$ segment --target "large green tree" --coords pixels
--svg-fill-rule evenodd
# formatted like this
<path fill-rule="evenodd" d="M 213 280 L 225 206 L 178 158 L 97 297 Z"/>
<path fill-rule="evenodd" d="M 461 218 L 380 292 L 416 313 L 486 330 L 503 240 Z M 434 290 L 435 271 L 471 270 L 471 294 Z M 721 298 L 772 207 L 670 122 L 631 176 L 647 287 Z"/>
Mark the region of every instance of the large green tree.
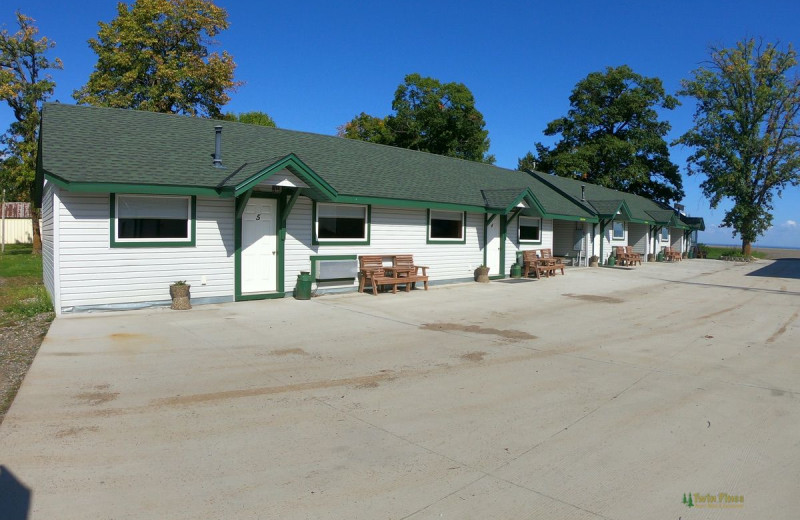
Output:
<path fill-rule="evenodd" d="M 789 186 L 797 186 L 800 182 L 800 79 L 797 69 L 797 52 L 790 46 L 784 50 L 770 43 L 765 44 L 750 39 L 738 42 L 734 48 L 712 48 L 710 65 L 694 70 L 691 79 L 684 80 L 679 95 L 694 97 L 697 103 L 693 127 L 675 142 L 695 148 L 687 160 L 689 173 L 705 175 L 701 188 L 714 208 L 724 199 L 730 199 L 734 206 L 725 213 L 722 225 L 731 228 L 742 239 L 742 252 L 749 256 L 752 243 L 770 227 L 772 220 L 773 198 Z"/>
<path fill-rule="evenodd" d="M 220 119 L 228 121 L 238 122 L 248 124 L 269 127 L 275 128 L 277 126 L 274 120 L 267 113 L 259 111 L 251 111 L 249 112 L 244 112 L 237 114 L 229 112 L 221 116 Z"/>
<path fill-rule="evenodd" d="M 97 38 L 89 40 L 89 46 L 98 54 L 98 60 L 87 84 L 74 92 L 73 97 L 80 103 L 102 106 L 213 117 L 219 117 L 223 106 L 229 101 L 229 94 L 240 84 L 233 79 L 235 66 L 232 56 L 226 52 L 209 52 L 208 47 L 213 37 L 228 27 L 227 12 L 209 0 L 136 0 L 131 6 L 121 2 L 117 6 L 117 17 L 109 23 L 101 22 Z"/>
<path fill-rule="evenodd" d="M 474 161 L 493 163 L 496 158 L 488 153 L 490 143 L 483 116 L 475 106 L 475 100 L 471 92 L 464 84 L 455 82 L 443 83 L 436 79 L 414 73 L 406 76 L 403 83 L 396 90 L 392 106 L 394 113 L 382 119 L 362 113 L 338 129 L 340 136 L 385 144 Z"/>
<path fill-rule="evenodd" d="M 393 145 L 393 137 L 391 132 L 386 125 L 386 118 L 380 118 L 362 112 L 351 120 L 338 128 L 338 135 L 346 138 L 365 141 L 381 144 Z"/>
<path fill-rule="evenodd" d="M 33 202 L 34 184 L 37 156 L 37 141 L 42 103 L 54 92 L 55 84 L 47 73 L 48 69 L 61 69 L 63 63 L 57 58 L 50 60 L 45 54 L 56 45 L 45 37 L 37 38 L 38 30 L 33 19 L 17 11 L 16 16 L 19 30 L 12 34 L 6 29 L 0 30 L 0 100 L 5 101 L 14 113 L 15 120 L 2 138 L 3 150 L 3 161 L 0 179 L 9 192 L 29 202 Z M 33 253 L 41 253 L 41 243 L 38 211 L 34 210 L 32 214 L 33 236 Z"/>
<path fill-rule="evenodd" d="M 593 72 L 577 83 L 569 98 L 570 108 L 567 115 L 550 122 L 543 133 L 549 136 L 561 135 L 561 140 L 551 149 L 537 142 L 535 159 L 530 153 L 520 160 L 519 167 L 524 168 L 537 158 L 539 170 L 567 177 L 578 177 L 603 186 L 641 195 L 668 203 L 683 198 L 682 180 L 678 167 L 670 159 L 668 145 L 664 138 L 671 128 L 670 123 L 659 119 L 658 110 L 672 110 L 680 103 L 675 97 L 666 94 L 660 79 L 645 77 L 624 66 L 609 67 L 603 72 Z"/>

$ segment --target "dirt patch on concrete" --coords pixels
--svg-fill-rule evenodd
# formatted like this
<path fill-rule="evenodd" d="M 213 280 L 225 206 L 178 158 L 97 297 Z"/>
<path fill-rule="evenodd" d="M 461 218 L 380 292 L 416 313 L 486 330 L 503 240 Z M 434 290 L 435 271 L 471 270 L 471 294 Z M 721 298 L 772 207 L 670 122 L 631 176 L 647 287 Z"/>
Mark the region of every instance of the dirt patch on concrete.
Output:
<path fill-rule="evenodd" d="M 355 389 L 356 388 L 358 389 L 377 388 L 380 384 L 376 381 L 369 381 L 356 385 Z"/>
<path fill-rule="evenodd" d="M 290 348 L 286 349 L 283 349 L 271 351 L 270 355 L 276 356 L 297 355 L 301 355 L 305 356 L 309 354 L 301 348 Z"/>
<path fill-rule="evenodd" d="M 94 387 L 94 391 L 80 393 L 73 396 L 75 399 L 91 406 L 95 406 L 115 400 L 119 396 L 118 392 L 108 392 L 109 385 L 99 385 Z"/>
<path fill-rule="evenodd" d="M 357 377 L 301 383 L 272 387 L 251 388 L 210 393 L 171 397 L 153 400 L 151 404 L 157 406 L 176 406 L 196 404 L 238 398 L 259 396 L 291 392 L 315 390 L 343 386 L 352 386 L 360 388 L 373 388 L 382 382 L 386 382 L 396 379 L 394 375 L 387 373 L 379 373 L 373 375 Z"/>
<path fill-rule="evenodd" d="M 95 432 L 99 431 L 99 427 L 95 426 L 88 427 L 75 427 L 62 430 L 58 431 L 55 435 L 56 438 L 61 438 L 75 436 L 81 433 L 86 432 Z"/>
<path fill-rule="evenodd" d="M 487 354 L 486 352 L 478 351 L 474 352 L 463 354 L 460 358 L 467 361 L 476 362 L 481 362 Z"/>
<path fill-rule="evenodd" d="M 795 311 L 791 317 L 774 333 L 767 339 L 766 343 L 773 343 L 774 341 L 785 333 L 788 327 L 798 316 L 799 311 Z"/>
<path fill-rule="evenodd" d="M 505 329 L 487 328 L 474 325 L 468 325 L 453 323 L 427 323 L 420 326 L 422 330 L 444 331 L 458 331 L 498 336 L 504 339 L 512 341 L 532 340 L 538 338 L 526 332 L 512 329 Z"/>
<path fill-rule="evenodd" d="M 132 333 L 115 333 L 110 335 L 111 339 L 119 341 L 125 341 L 143 338 L 144 335 Z"/>
<path fill-rule="evenodd" d="M 704 320 L 723 314 L 742 308 L 743 304 L 739 304 L 731 307 L 726 308 L 707 314 L 697 317 L 696 320 Z"/>
<path fill-rule="evenodd" d="M 579 300 L 597 303 L 610 303 L 615 304 L 622 303 L 625 301 L 619 298 L 600 295 L 582 294 L 565 293 L 561 295 L 563 296 Z"/>

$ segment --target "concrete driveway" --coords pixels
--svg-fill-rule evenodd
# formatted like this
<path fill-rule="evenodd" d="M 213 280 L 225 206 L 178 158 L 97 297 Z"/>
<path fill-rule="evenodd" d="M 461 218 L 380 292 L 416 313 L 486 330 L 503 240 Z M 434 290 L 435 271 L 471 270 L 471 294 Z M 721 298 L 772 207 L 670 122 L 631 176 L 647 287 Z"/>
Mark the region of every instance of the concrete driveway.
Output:
<path fill-rule="evenodd" d="M 750 265 L 691 259 L 677 264 L 651 264 L 631 269 L 572 269 L 563 277 L 540 281 L 445 286 L 404 294 L 326 296 L 309 301 L 281 300 L 198 307 L 185 313 L 164 309 L 75 316 L 56 319 L 0 432 L 0 496 L 8 511 L 26 512 L 34 519 L 220 518 L 343 519 L 489 519 L 796 518 L 800 502 L 800 351 L 798 347 L 800 263 L 774 277 L 769 260 Z"/>

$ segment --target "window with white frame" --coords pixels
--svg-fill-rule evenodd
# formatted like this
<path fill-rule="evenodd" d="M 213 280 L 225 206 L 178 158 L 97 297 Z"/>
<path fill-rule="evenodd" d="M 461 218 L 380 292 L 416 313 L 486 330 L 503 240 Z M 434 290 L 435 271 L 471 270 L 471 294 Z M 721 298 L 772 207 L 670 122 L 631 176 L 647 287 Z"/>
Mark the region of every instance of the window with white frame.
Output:
<path fill-rule="evenodd" d="M 465 241 L 465 212 L 449 211 L 429 210 L 428 235 L 428 239 L 434 241 L 452 241 L 454 242 Z"/>
<path fill-rule="evenodd" d="M 541 243 L 541 219 L 539 218 L 521 216 L 519 217 L 518 234 L 518 239 L 520 243 L 530 243 L 532 242 Z"/>
<path fill-rule="evenodd" d="M 129 243 L 162 243 L 166 245 L 188 243 L 193 240 L 192 211 L 192 196 L 153 195 L 113 194 L 114 228 L 113 233 L 115 245 Z"/>
<path fill-rule="evenodd" d="M 620 221 L 612 221 L 612 240 L 623 240 L 625 237 L 625 229 L 624 222 Z"/>
<path fill-rule="evenodd" d="M 669 240 L 669 228 L 663 227 L 660 234 L 662 243 L 663 242 L 668 242 Z"/>
<path fill-rule="evenodd" d="M 316 237 L 318 241 L 335 242 L 367 242 L 369 238 L 368 227 L 369 223 L 368 212 L 368 206 L 364 205 L 338 204 L 318 203 L 316 207 L 316 220 L 315 225 Z"/>

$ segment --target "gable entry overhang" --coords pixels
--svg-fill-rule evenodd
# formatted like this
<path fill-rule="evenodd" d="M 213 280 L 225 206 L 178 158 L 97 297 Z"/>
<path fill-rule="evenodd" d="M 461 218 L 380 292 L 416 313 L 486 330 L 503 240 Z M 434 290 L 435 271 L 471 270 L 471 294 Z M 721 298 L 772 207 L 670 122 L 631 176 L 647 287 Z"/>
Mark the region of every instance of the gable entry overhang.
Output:
<path fill-rule="evenodd" d="M 540 202 L 533 193 L 531 189 L 527 187 L 521 190 L 517 189 L 482 189 L 481 194 L 484 201 L 486 214 L 488 214 L 486 222 L 487 225 L 491 223 L 497 215 L 503 215 L 507 216 L 506 222 L 509 223 L 520 214 L 524 212 L 527 215 L 544 218 L 548 215 Z"/>
<path fill-rule="evenodd" d="M 606 225 L 615 220 L 620 221 L 626 221 L 630 222 L 632 219 L 632 214 L 630 209 L 626 202 L 622 199 L 614 199 L 610 200 L 588 200 L 589 205 L 593 208 L 599 219 L 600 227 L 600 234 L 601 238 L 599 255 L 602 263 L 604 256 L 604 238 Z"/>

